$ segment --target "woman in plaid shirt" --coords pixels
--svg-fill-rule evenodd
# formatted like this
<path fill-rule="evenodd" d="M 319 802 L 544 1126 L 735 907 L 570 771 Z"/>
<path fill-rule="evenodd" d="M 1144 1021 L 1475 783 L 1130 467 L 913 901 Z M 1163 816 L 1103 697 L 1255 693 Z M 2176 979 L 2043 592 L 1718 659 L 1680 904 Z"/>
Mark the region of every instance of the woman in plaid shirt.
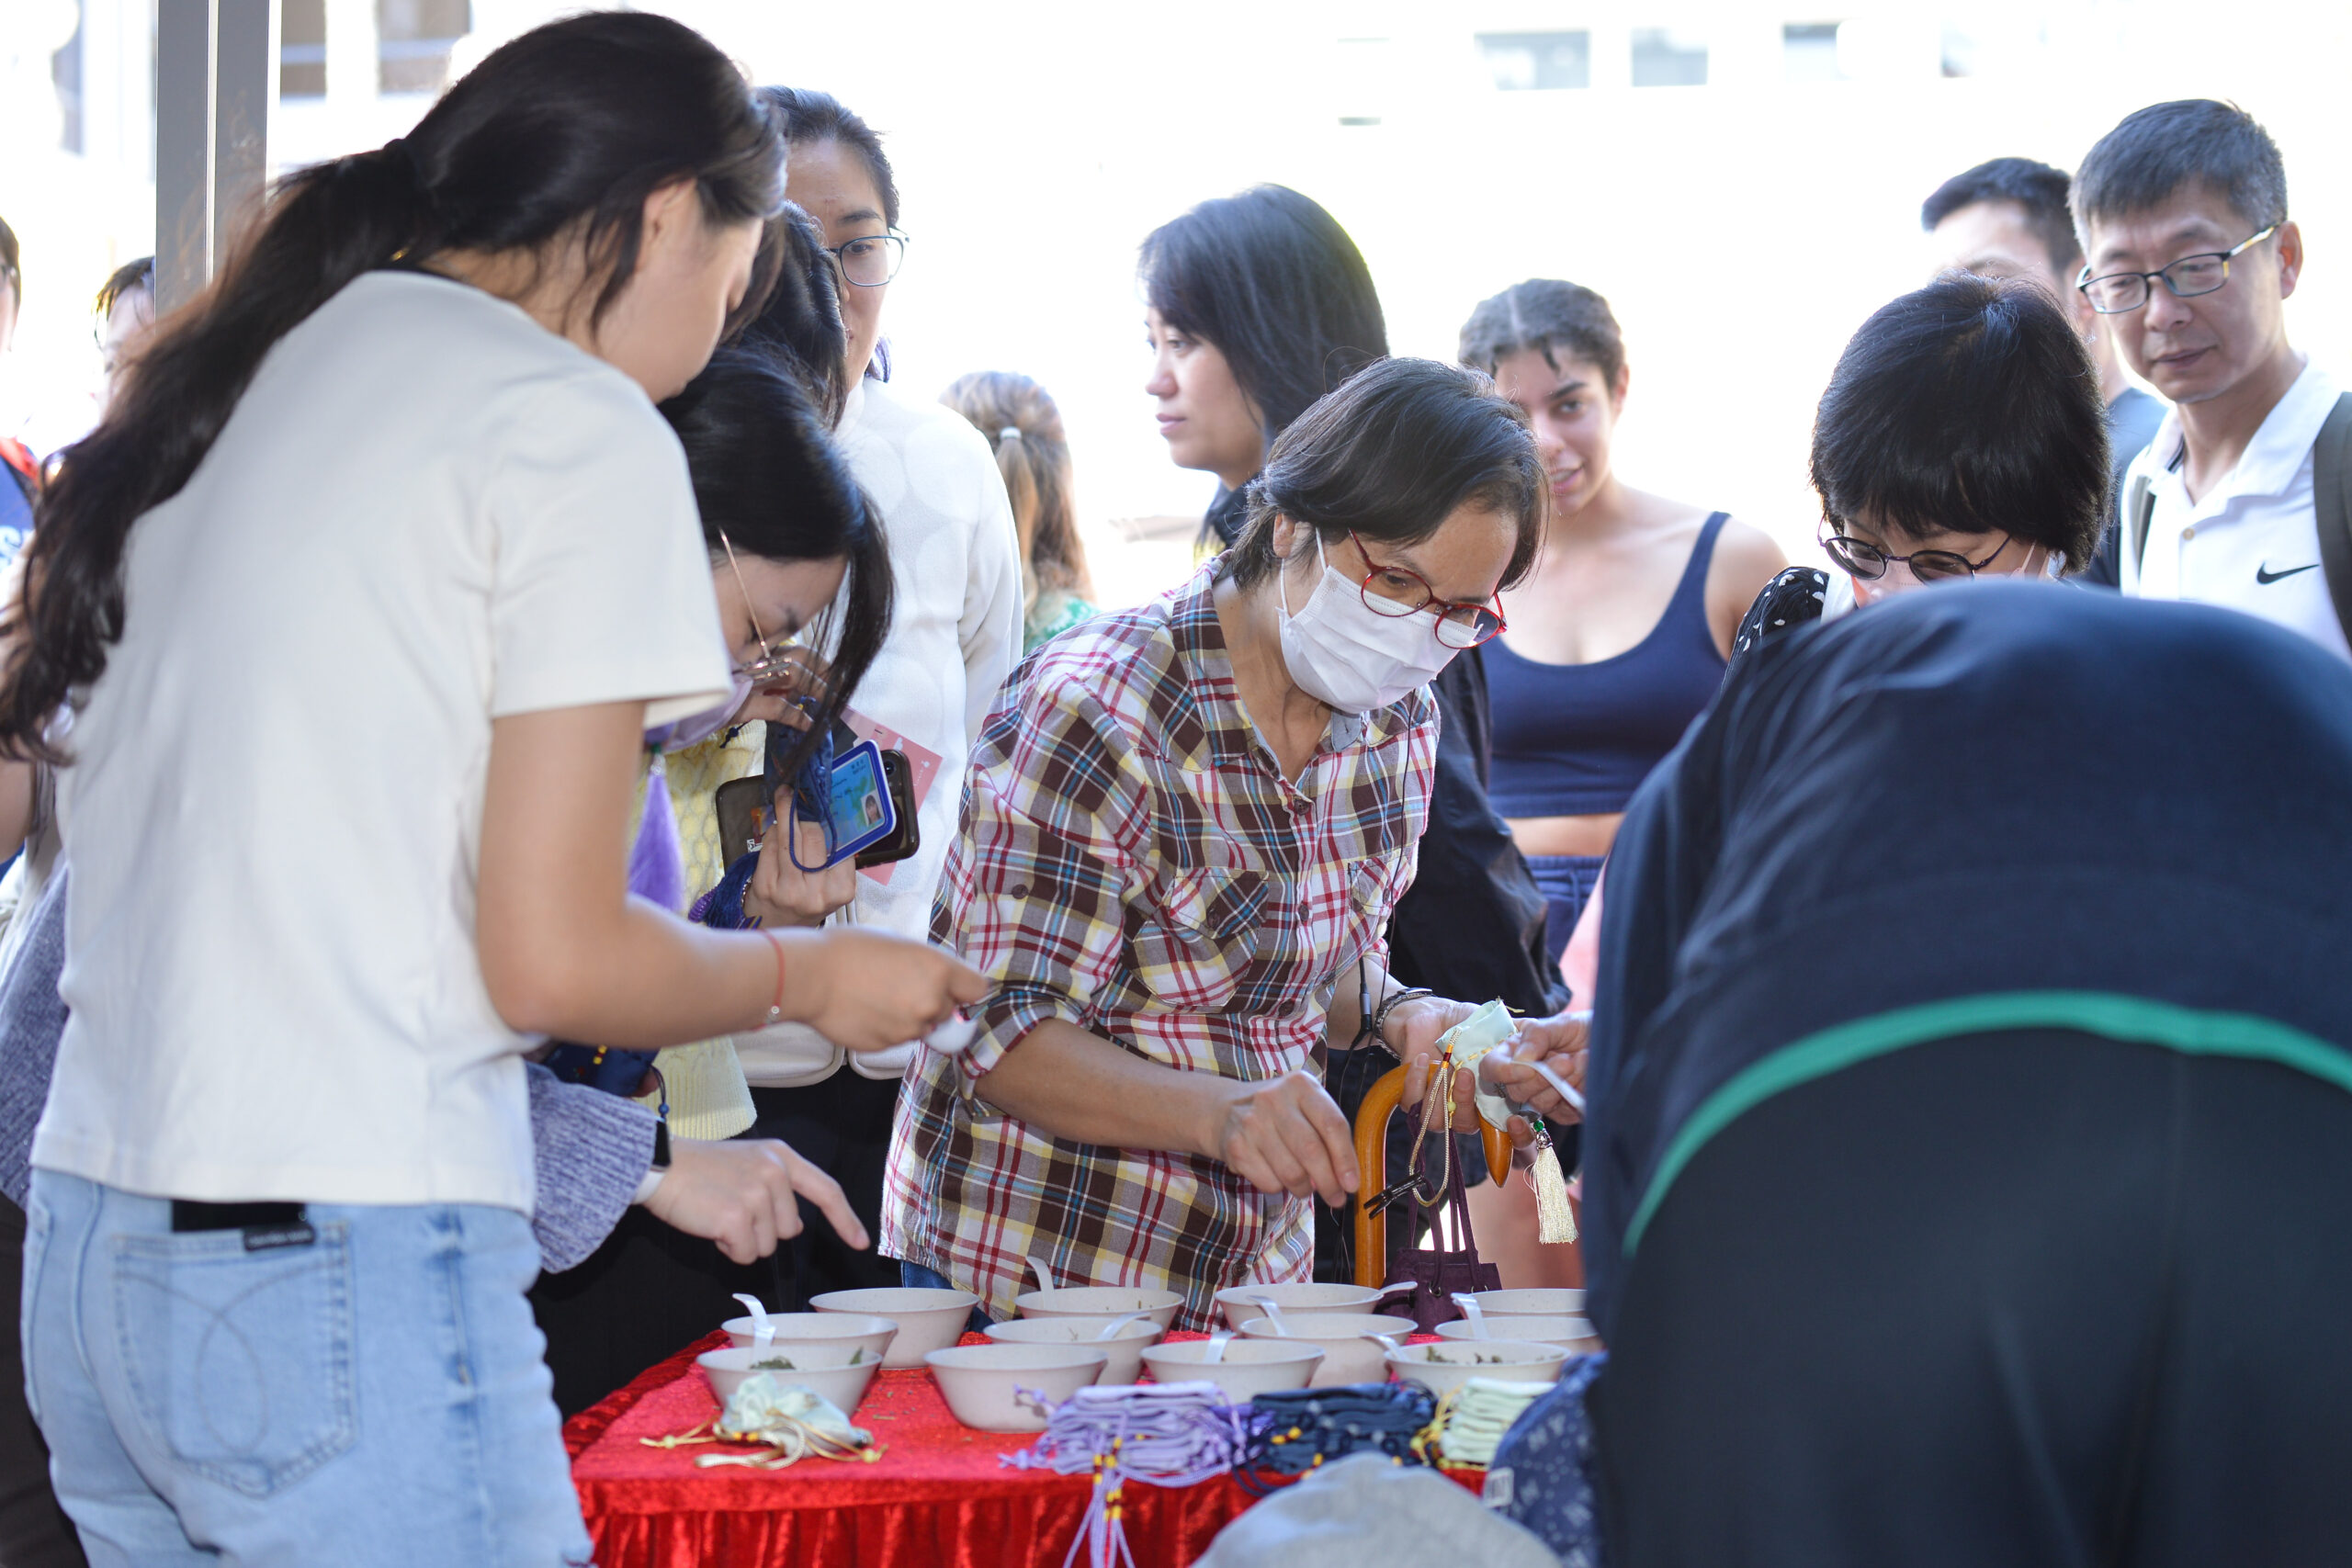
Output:
<path fill-rule="evenodd" d="M 1319 1083 L 1319 1052 L 1350 1049 L 1369 1030 L 1423 1071 L 1438 1035 L 1469 1010 L 1464 1002 L 1404 993 L 1385 976 L 1384 930 L 1410 879 L 1432 778 L 1438 714 L 1424 685 L 1457 652 L 1502 629 L 1494 596 L 1531 565 L 1540 533 L 1543 477 L 1522 414 L 1476 371 L 1398 358 L 1368 368 L 1308 410 L 1277 442 L 1256 485 L 1241 542 L 1170 595 L 1067 632 L 1017 670 L 974 753 L 933 929 L 991 981 L 976 1043 L 961 1056 L 925 1055 L 908 1078 L 891 1150 L 882 1251 L 906 1261 L 910 1283 L 940 1277 L 979 1294 L 989 1316 L 1010 1316 L 1034 1253 L 1062 1284 L 1130 1284 L 1183 1292 L 1180 1327 L 1209 1327 L 1216 1291 L 1243 1280 L 1306 1280 L 1313 1254 L 1311 1194 L 1340 1207 L 1359 1184 L 1348 1125 Z M 1562 1019 L 1532 1025 L 1547 1050 L 1578 1027 Z"/>

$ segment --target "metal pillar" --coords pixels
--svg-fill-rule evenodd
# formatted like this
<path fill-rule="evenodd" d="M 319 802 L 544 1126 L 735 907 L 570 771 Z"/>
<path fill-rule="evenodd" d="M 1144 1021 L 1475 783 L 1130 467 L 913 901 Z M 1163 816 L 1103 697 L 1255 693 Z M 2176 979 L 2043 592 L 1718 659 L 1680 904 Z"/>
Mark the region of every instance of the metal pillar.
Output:
<path fill-rule="evenodd" d="M 238 226 L 258 209 L 266 167 L 266 130 L 274 85 L 276 6 L 272 0 L 157 0 L 156 199 L 156 292 L 159 315 L 190 300 L 216 271 Z"/>

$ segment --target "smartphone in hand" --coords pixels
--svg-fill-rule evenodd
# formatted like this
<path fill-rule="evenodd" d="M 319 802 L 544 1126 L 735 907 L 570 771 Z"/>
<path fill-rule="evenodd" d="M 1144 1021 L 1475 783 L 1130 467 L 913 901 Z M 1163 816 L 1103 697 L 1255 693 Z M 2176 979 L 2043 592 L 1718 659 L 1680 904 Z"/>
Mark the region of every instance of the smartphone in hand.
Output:
<path fill-rule="evenodd" d="M 789 795 L 802 819 L 792 834 L 791 850 L 803 868 L 814 870 L 854 855 L 859 867 L 885 864 L 912 856 L 922 846 L 910 761 L 902 752 L 858 740 L 842 728 L 819 748 L 793 782 Z M 767 773 L 761 776 L 732 781 L 718 787 L 716 802 L 719 840 L 729 861 L 760 849 L 775 819 L 779 750 L 772 741 Z M 786 730 L 786 749 L 799 738 Z"/>

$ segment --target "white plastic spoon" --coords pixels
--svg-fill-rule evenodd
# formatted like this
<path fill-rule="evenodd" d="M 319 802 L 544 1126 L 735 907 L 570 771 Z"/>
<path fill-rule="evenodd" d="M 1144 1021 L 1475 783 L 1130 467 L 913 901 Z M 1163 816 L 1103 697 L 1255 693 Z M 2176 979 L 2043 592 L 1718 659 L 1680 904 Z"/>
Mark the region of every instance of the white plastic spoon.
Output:
<path fill-rule="evenodd" d="M 1472 1338 L 1483 1340 L 1491 1337 L 1482 1307 L 1474 1295 L 1468 1292 L 1453 1292 L 1452 1298 L 1472 1326 Z"/>
<path fill-rule="evenodd" d="M 1219 1330 L 1212 1334 L 1203 1359 L 1204 1364 L 1220 1362 L 1227 1346 L 1236 1336 L 1231 1330 Z"/>
<path fill-rule="evenodd" d="M 1417 1282 L 1410 1280 L 1399 1280 L 1380 1287 L 1379 1293 L 1383 1298 L 1400 1292 L 1409 1292 L 1419 1288 Z"/>
<path fill-rule="evenodd" d="M 775 1326 L 763 1303 L 756 1297 L 747 1293 L 736 1293 L 732 1298 L 745 1305 L 753 1322 L 753 1342 L 756 1347 L 765 1347 L 773 1341 Z"/>
<path fill-rule="evenodd" d="M 1035 1277 L 1038 1291 L 1050 1292 L 1056 1288 L 1051 1275 L 1046 1265 L 1038 1254 L 1029 1254 L 1026 1258 Z"/>
<path fill-rule="evenodd" d="M 1283 1311 L 1278 1302 L 1269 1295 L 1259 1294 L 1248 1298 L 1261 1305 L 1274 1326 L 1278 1337 L 1290 1337 Z"/>
<path fill-rule="evenodd" d="M 1531 1068 L 1545 1080 L 1580 1117 L 1586 1112 L 1586 1103 L 1583 1095 L 1541 1060 L 1530 1060 L 1517 1064 Z"/>
<path fill-rule="evenodd" d="M 1126 1327 L 1136 1322 L 1152 1316 L 1148 1310 L 1124 1314 L 1106 1323 L 1099 1332 L 1092 1337 L 1096 1341 L 1105 1341 L 1113 1339 Z"/>

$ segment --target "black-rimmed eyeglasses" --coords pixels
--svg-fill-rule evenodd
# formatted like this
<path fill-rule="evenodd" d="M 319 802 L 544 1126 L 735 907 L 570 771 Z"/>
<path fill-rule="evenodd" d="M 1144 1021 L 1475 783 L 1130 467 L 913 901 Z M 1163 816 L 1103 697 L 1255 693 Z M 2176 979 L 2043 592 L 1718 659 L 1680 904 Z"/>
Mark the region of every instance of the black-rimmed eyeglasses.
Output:
<path fill-rule="evenodd" d="M 2153 280 L 2160 279 L 2175 298 L 2193 298 L 2220 290 L 2227 281 L 2230 261 L 2278 231 L 2274 223 L 2227 252 L 2200 253 L 2178 259 L 2162 269 L 2147 272 L 2120 272 L 2092 278 L 2086 265 L 2076 285 L 2100 314 L 2121 314 L 2143 308 L 2149 298 Z"/>
<path fill-rule="evenodd" d="M 1990 566 L 2012 540 L 2006 535 L 2000 546 L 1981 561 L 1972 561 L 1957 552 L 1931 549 L 1897 556 L 1865 539 L 1833 532 L 1823 535 L 1818 542 L 1837 565 L 1859 581 L 1874 581 L 1883 577 L 1892 564 L 1906 564 L 1915 579 L 1922 582 L 1973 576 Z"/>
<path fill-rule="evenodd" d="M 899 269 L 910 237 L 896 231 L 854 239 L 825 250 L 833 259 L 840 275 L 847 283 L 863 288 L 877 288 L 888 283 Z"/>

